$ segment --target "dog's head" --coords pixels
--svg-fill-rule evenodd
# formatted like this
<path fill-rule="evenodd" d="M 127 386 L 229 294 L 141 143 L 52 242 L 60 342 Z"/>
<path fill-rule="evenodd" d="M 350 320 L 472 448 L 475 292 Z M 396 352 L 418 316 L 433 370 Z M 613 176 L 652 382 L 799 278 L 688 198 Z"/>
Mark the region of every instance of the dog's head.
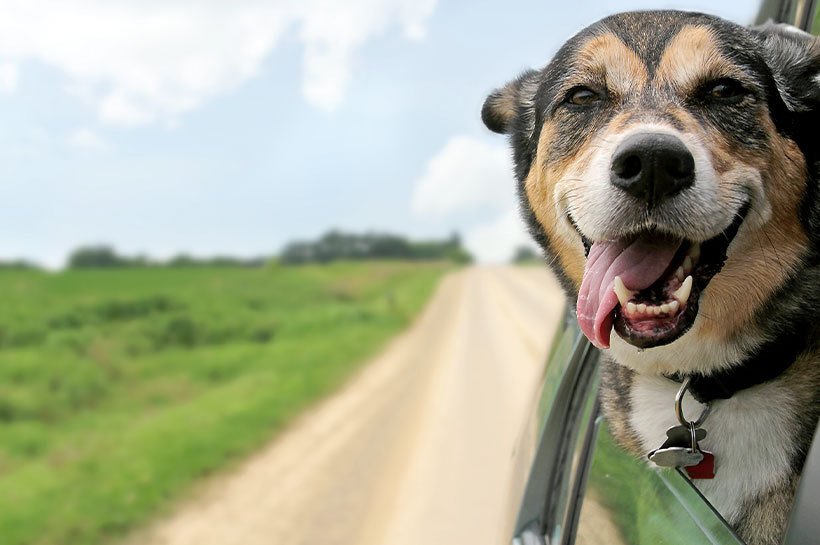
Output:
<path fill-rule="evenodd" d="M 809 168 L 816 155 L 815 132 L 820 91 L 820 44 L 810 36 L 774 25 L 754 31 L 708 15 L 668 11 L 625 13 L 605 18 L 571 38 L 543 70 L 527 72 L 487 97 L 482 113 L 483 122 L 493 131 L 510 135 L 523 206 L 533 234 L 549 255 L 567 290 L 577 298 L 578 318 L 584 332 L 597 346 L 608 347 L 613 325 L 623 347 L 648 348 L 670 344 L 686 334 L 726 342 L 738 338 L 781 285 L 800 267 L 811 244 L 809 218 L 804 205 L 811 188 Z"/>

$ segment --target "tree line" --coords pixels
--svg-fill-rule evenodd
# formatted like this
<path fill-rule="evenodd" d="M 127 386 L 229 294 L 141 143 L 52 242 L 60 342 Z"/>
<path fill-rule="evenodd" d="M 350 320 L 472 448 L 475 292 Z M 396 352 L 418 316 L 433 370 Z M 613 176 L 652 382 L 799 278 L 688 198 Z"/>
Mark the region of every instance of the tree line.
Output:
<path fill-rule="evenodd" d="M 113 247 L 106 245 L 93 245 L 78 248 L 69 255 L 67 262 L 67 268 L 72 269 L 95 268 L 127 268 L 150 267 L 260 267 L 269 262 L 270 258 L 263 257 L 249 258 L 243 258 L 227 256 L 195 257 L 185 254 L 180 254 L 165 260 L 152 259 L 143 255 L 127 256 L 119 254 Z"/>
<path fill-rule="evenodd" d="M 459 263 L 472 263 L 472 256 L 462 247 L 460 238 L 457 233 L 443 240 L 430 240 L 414 241 L 400 235 L 379 233 L 354 234 L 333 230 L 312 241 L 296 241 L 288 243 L 278 255 L 244 258 L 228 256 L 198 257 L 181 254 L 165 260 L 152 259 L 143 255 L 132 256 L 122 255 L 111 246 L 102 244 L 79 247 L 70 253 L 66 265 L 68 269 L 160 267 L 260 267 L 273 262 L 285 265 L 295 265 L 315 263 L 327 263 L 340 260 L 394 259 L 401 260 L 449 260 Z M 35 268 L 32 264 L 25 262 L 8 262 L 7 268 Z"/>
<path fill-rule="evenodd" d="M 393 259 L 412 260 L 449 260 L 460 263 L 472 263 L 472 256 L 462 247 L 460 238 L 457 233 L 444 240 L 435 240 L 413 241 L 399 235 L 382 233 L 373 233 L 357 234 L 338 231 L 330 231 L 314 241 L 296 241 L 287 245 L 279 256 L 279 261 L 283 264 L 324 263 L 341 260 Z"/>

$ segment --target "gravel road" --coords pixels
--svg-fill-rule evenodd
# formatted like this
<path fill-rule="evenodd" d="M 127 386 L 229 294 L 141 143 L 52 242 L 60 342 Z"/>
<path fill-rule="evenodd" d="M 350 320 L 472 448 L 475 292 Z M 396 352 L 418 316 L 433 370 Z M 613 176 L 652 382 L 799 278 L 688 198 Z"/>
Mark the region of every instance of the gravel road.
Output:
<path fill-rule="evenodd" d="M 200 486 L 169 515 L 126 539 L 127 545 L 433 545 L 444 544 L 496 545 L 501 542 L 499 513 L 505 512 L 512 451 L 539 380 L 549 341 L 562 313 L 563 297 L 555 280 L 541 267 L 473 267 L 448 275 L 414 325 L 394 340 L 341 390 L 306 413 L 264 448 L 236 467 Z"/>

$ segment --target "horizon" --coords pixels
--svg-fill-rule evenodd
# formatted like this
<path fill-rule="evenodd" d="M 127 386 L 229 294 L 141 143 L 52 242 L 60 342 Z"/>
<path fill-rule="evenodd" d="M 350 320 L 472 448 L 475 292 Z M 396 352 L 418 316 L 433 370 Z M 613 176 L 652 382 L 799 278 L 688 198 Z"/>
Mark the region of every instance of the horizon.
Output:
<path fill-rule="evenodd" d="M 95 242 L 79 245 L 69 251 L 59 266 L 52 266 L 22 257 L 0 257 L 0 269 L 29 268 L 54 272 L 58 272 L 71 269 L 70 260 L 78 252 L 90 250 L 111 252 L 118 259 L 135 262 L 135 266 L 173 266 L 172 261 L 180 259 L 188 259 L 199 262 L 214 261 L 222 259 L 246 263 L 257 261 L 278 261 L 291 245 L 312 244 L 332 234 L 361 237 L 398 237 L 412 244 L 437 243 L 445 243 L 454 239 L 459 241 L 459 245 L 463 248 L 460 232 L 452 232 L 445 236 L 417 238 L 393 231 L 370 230 L 359 232 L 353 232 L 331 227 L 316 238 L 296 238 L 288 241 L 278 250 L 245 255 L 232 254 L 228 252 L 220 253 L 195 254 L 184 251 L 167 256 L 161 257 L 145 253 L 129 253 L 120 251 L 114 244 L 103 242 Z M 405 259 L 410 258 L 350 258 L 350 260 Z M 518 247 L 511 251 L 508 261 L 512 260 Z M 475 257 L 468 253 L 471 258 Z"/>

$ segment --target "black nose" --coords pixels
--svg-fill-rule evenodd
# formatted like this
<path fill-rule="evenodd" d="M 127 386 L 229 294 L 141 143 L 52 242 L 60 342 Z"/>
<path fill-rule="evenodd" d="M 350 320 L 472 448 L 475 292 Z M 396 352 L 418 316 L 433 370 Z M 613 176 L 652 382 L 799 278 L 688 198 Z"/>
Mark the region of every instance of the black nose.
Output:
<path fill-rule="evenodd" d="M 693 157 L 683 142 L 674 136 L 660 133 L 641 133 L 630 136 L 621 143 L 615 151 L 611 167 L 610 179 L 612 184 L 633 196 L 645 201 L 652 206 L 678 193 L 693 184 L 695 167 Z"/>

